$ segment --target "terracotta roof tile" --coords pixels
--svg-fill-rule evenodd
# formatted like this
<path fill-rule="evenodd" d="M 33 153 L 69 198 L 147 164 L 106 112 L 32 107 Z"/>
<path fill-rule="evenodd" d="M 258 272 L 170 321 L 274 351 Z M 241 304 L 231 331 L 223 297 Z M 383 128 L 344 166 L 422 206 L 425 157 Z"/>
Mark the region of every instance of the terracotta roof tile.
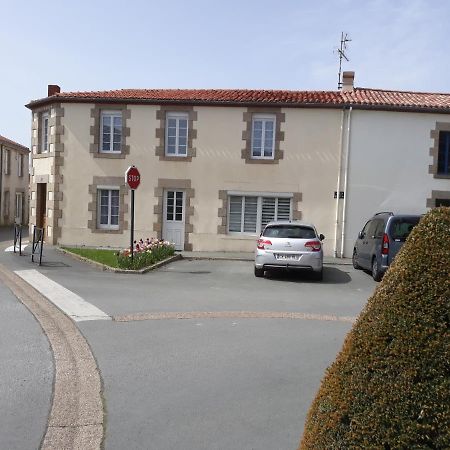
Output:
<path fill-rule="evenodd" d="M 375 108 L 428 109 L 446 110 L 450 108 L 450 94 L 412 92 L 359 88 L 347 92 L 335 91 L 304 91 L 270 90 L 211 89 L 126 89 L 105 91 L 61 92 L 49 97 L 33 101 L 27 106 L 31 108 L 35 106 L 53 101 L 61 101 L 82 102 L 103 100 L 105 101 L 134 102 L 168 103 L 174 102 L 200 104 L 268 104 L 292 106 L 313 105 L 322 106 L 331 105 L 336 106 L 343 105 Z"/>

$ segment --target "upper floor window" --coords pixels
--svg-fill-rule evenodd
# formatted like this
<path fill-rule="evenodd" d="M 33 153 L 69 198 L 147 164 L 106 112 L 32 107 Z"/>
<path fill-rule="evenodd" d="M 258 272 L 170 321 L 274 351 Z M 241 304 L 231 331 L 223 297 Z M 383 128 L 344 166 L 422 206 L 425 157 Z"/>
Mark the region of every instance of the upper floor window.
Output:
<path fill-rule="evenodd" d="M 41 153 L 45 153 L 49 151 L 49 114 L 48 112 L 44 112 L 41 116 L 41 140 L 40 147 Z"/>
<path fill-rule="evenodd" d="M 165 152 L 167 156 L 187 156 L 188 132 L 188 119 L 189 121 L 188 113 L 168 112 L 166 118 L 166 133 L 165 140 L 166 144 Z"/>
<path fill-rule="evenodd" d="M 98 228 L 107 229 L 119 229 L 119 207 L 120 193 L 119 189 L 111 188 L 99 188 L 97 192 L 98 192 L 98 210 L 97 214 L 98 220 Z"/>
<path fill-rule="evenodd" d="M 23 175 L 23 155 L 19 153 L 17 156 L 17 171 L 18 177 L 22 177 Z"/>
<path fill-rule="evenodd" d="M 291 197 L 248 196 L 234 195 L 229 196 L 228 232 L 238 233 L 259 234 L 269 222 L 276 220 L 288 220 L 292 219 L 292 209 L 291 205 L 292 201 Z"/>
<path fill-rule="evenodd" d="M 4 174 L 6 175 L 10 174 L 10 150 L 5 149 L 4 152 L 4 162 L 3 160 L 4 168 Z"/>
<path fill-rule="evenodd" d="M 122 115 L 121 111 L 101 111 L 100 138 L 100 152 L 114 152 L 121 153 L 122 135 Z"/>
<path fill-rule="evenodd" d="M 439 134 L 438 162 L 437 169 L 437 174 L 450 175 L 450 131 L 440 131 Z"/>
<path fill-rule="evenodd" d="M 275 115 L 270 115 L 254 114 L 252 121 L 251 157 L 255 159 L 274 159 L 275 137 Z"/>

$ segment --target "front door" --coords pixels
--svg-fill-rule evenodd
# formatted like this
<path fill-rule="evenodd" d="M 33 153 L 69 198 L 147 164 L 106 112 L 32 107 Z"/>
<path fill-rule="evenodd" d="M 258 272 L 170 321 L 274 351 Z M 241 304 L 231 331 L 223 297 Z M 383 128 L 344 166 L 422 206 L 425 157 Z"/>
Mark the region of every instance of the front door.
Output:
<path fill-rule="evenodd" d="M 44 228 L 44 234 L 45 236 L 46 218 L 46 207 L 47 191 L 47 187 L 46 183 L 37 183 L 37 190 L 36 213 L 36 228 Z"/>
<path fill-rule="evenodd" d="M 178 190 L 166 190 L 164 194 L 163 229 L 162 233 L 163 239 L 175 244 L 175 250 L 184 250 L 185 222 L 185 192 Z"/>

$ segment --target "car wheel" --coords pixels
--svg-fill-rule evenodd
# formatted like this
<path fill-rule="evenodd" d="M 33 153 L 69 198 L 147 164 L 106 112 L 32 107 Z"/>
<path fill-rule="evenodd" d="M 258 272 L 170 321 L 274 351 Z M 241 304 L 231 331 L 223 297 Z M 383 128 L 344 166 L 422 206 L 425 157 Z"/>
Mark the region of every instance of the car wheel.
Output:
<path fill-rule="evenodd" d="M 354 249 L 352 257 L 352 263 L 354 268 L 358 270 L 362 268 L 358 263 L 357 260 L 357 254 L 356 249 Z"/>
<path fill-rule="evenodd" d="M 378 282 L 381 281 L 383 275 L 381 271 L 379 270 L 378 265 L 377 259 L 378 258 L 374 257 L 372 263 L 372 276 L 374 280 Z"/>
<path fill-rule="evenodd" d="M 322 281 L 323 279 L 323 270 L 323 269 L 319 271 L 321 272 L 313 272 L 313 278 L 317 281 Z"/>
<path fill-rule="evenodd" d="M 255 277 L 263 277 L 264 275 L 264 270 L 263 268 L 259 268 L 255 267 L 254 269 L 254 273 Z"/>

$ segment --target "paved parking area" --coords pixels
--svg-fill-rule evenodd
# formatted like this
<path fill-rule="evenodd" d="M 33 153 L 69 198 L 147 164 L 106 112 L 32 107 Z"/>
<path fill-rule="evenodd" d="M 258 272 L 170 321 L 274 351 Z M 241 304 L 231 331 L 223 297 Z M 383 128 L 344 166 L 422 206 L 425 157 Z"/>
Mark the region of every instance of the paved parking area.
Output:
<path fill-rule="evenodd" d="M 78 326 L 88 341 L 96 359 L 103 379 L 107 420 L 105 445 L 107 449 L 142 448 L 175 449 L 293 449 L 298 444 L 306 413 L 326 367 L 334 360 L 351 325 L 351 320 L 358 315 L 376 285 L 367 273 L 354 270 L 351 266 L 325 266 L 324 282 L 317 282 L 302 274 L 276 274 L 264 279 L 254 278 L 252 262 L 242 261 L 178 261 L 146 275 L 128 275 L 103 272 L 48 248 L 42 268 L 30 264 L 28 258 L 2 254 L 3 263 L 15 270 L 35 269 L 114 318 L 124 320 L 78 322 Z"/>

